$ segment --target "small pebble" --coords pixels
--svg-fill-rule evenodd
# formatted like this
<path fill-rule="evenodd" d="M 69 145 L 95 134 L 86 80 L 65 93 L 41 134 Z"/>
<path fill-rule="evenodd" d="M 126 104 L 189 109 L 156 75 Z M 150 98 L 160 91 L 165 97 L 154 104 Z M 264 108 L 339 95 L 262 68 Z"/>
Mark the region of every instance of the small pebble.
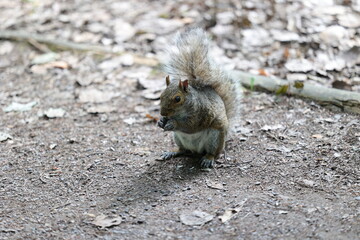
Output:
<path fill-rule="evenodd" d="M 50 144 L 49 148 L 51 149 L 55 149 L 57 146 L 57 144 Z"/>

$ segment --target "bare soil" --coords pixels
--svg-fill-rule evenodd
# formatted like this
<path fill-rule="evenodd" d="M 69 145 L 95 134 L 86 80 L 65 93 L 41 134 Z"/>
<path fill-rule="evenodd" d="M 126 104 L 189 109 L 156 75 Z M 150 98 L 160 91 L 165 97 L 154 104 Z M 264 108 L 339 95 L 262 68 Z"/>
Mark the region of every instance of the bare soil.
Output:
<path fill-rule="evenodd" d="M 132 63 L 117 62 L 118 57 L 68 51 L 58 52 L 57 62 L 49 61 L 52 65 L 30 63 L 51 48 L 35 42 L 23 43 L 0 41 L 0 133 L 10 134 L 11 138 L 0 142 L 0 239 L 327 239 L 360 239 L 360 116 L 326 110 L 312 101 L 253 92 L 243 94 L 241 117 L 234 133 L 226 142 L 226 152 L 217 160 L 214 170 L 202 171 L 197 158 L 181 158 L 164 161 L 156 161 L 161 153 L 175 148 L 171 133 L 164 133 L 150 117 L 159 118 L 159 101 L 144 98 L 145 93 L 139 81 L 156 79 L 162 83 L 164 76 L 158 70 Z M 181 8 L 172 1 L 94 1 L 34 1 L 5 1 L 0 4 L 5 29 L 23 29 L 56 38 L 82 42 L 105 43 L 123 47 L 125 51 L 153 56 L 175 32 L 190 22 L 209 19 L 212 9 L 205 4 L 189 3 Z M 243 61 L 237 64 L 247 70 L 260 67 L 286 78 L 285 58 L 308 57 L 308 53 L 316 53 L 320 44 L 304 43 L 272 42 L 265 51 L 261 41 L 255 45 L 250 41 L 250 47 L 232 47 L 243 39 L 227 33 L 233 31 L 240 34 L 240 30 L 229 28 L 228 13 L 224 12 L 214 30 L 229 56 L 233 56 L 230 62 Z M 289 9 L 289 15 L 296 14 L 298 7 L 304 15 L 310 17 L 300 0 L 293 4 L 281 1 L 245 1 L 243 6 L 238 6 L 241 31 L 252 27 L 249 21 L 255 19 L 265 29 L 270 26 L 290 26 L 279 12 L 272 12 L 272 19 L 264 13 Z M 331 86 L 336 74 L 356 91 L 359 65 L 355 60 L 349 68 L 315 71 L 304 73 L 300 64 L 301 76 Z M 196 210 L 209 214 L 213 218 L 197 226 L 184 224 L 183 217 Z M 12 102 L 27 103 L 34 101 L 36 105 L 24 112 L 4 111 Z M 95 218 L 102 215 L 118 220 L 114 226 L 101 228 L 93 223 Z M 65 110 L 65 116 L 52 118 L 44 116 L 43 112 L 51 108 Z M 103 93 L 101 102 L 91 99 L 88 89 Z M 236 8 L 229 2 L 218 1 L 231 15 Z M 91 108 L 101 106 L 100 113 L 89 113 Z M 243 12 L 251 12 L 249 19 L 241 18 Z M 116 22 L 123 17 L 133 25 Z M 125 40 L 120 38 L 126 29 L 130 32 Z M 228 213 L 231 218 L 224 222 L 219 219 Z M 327 21 L 321 24 L 329 25 L 334 20 L 320 16 Z M 337 5 L 339 14 L 347 14 L 342 7 Z M 266 62 L 274 58 L 279 60 L 273 65 Z M 318 27 L 309 20 L 305 26 Z M 256 61 L 255 67 L 244 64 Z M 328 46 L 328 50 L 337 51 L 336 47 Z M 146 35 L 143 29 L 155 32 Z M 150 20 L 162 25 L 157 28 Z M 268 58 L 272 50 L 277 55 Z M 271 11 L 270 4 L 278 4 Z M 359 36 L 354 29 L 354 39 Z M 119 30 L 113 35 L 112 28 Z M 351 8 L 344 3 L 345 9 Z"/>
<path fill-rule="evenodd" d="M 115 90 L 121 95 L 112 100 L 111 104 L 116 107 L 116 112 L 104 114 L 87 114 L 76 98 L 70 96 L 78 87 L 66 71 L 53 69 L 45 75 L 29 74 L 19 61 L 20 76 L 10 72 L 1 84 L 2 105 L 21 99 L 37 99 L 39 104 L 28 112 L 14 113 L 1 113 L 1 130 L 11 133 L 13 139 L 0 143 L 0 239 L 227 239 L 357 239 L 360 233 L 359 216 L 360 125 L 358 116 L 332 112 L 311 102 L 293 98 L 254 93 L 244 96 L 242 103 L 242 116 L 237 131 L 226 143 L 226 160 L 224 155 L 219 159 L 214 169 L 208 172 L 201 171 L 198 159 L 180 158 L 162 162 L 156 160 L 161 153 L 174 147 L 170 133 L 165 133 L 142 113 L 135 110 L 140 106 L 154 116 L 159 114 L 152 101 L 142 98 L 136 80 L 119 81 Z M 198 210 L 214 215 L 213 220 L 201 226 L 186 226 L 178 218 L 183 212 Z M 102 214 L 121 217 L 122 223 L 114 227 L 102 229 L 92 224 L 94 217 Z M 58 106 L 66 110 L 66 117 L 50 119 L 37 116 L 39 110 Z M 239 206 L 243 208 L 224 224 L 218 219 L 227 209 Z M 131 124 L 124 122 L 130 116 L 138 120 Z"/>

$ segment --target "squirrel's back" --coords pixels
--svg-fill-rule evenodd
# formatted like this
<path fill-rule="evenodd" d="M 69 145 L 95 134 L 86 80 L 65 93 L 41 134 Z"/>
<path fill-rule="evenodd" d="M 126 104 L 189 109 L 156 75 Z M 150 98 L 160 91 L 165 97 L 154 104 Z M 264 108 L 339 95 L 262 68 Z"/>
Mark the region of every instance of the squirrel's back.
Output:
<path fill-rule="evenodd" d="M 226 109 L 226 113 L 231 127 L 233 125 L 239 113 L 239 108 L 241 96 L 240 83 L 231 78 L 230 75 L 220 68 L 217 64 L 213 62 L 208 53 L 210 42 L 206 33 L 201 28 L 195 28 L 182 33 L 177 34 L 172 44 L 168 49 L 169 58 L 164 66 L 164 71 L 168 74 L 175 80 L 184 80 L 188 79 L 191 86 L 198 89 L 207 86 L 212 87 L 222 99 Z"/>

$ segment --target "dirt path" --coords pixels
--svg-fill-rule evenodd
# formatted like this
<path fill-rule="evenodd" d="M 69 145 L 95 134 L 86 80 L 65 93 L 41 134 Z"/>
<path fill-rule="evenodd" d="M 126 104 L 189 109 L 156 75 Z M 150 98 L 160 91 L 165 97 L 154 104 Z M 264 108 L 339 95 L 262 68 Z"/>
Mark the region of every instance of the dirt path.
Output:
<path fill-rule="evenodd" d="M 168 238 L 195 239 L 209 238 L 266 239 L 278 238 L 355 239 L 359 236 L 359 120 L 357 116 L 331 112 L 320 108 L 315 104 L 296 99 L 254 94 L 244 97 L 241 124 L 237 132 L 227 143 L 227 160 L 222 157 L 212 172 L 201 172 L 197 160 L 179 159 L 163 162 L 154 161 L 161 152 L 174 146 L 170 134 L 163 133 L 155 124 L 136 111 L 140 105 L 149 110 L 153 105 L 152 101 L 145 101 L 136 90 L 136 80 L 121 84 L 116 88 L 122 96 L 112 99 L 117 112 L 104 114 L 86 114 L 74 98 L 68 98 L 63 89 L 74 88 L 72 81 L 63 79 L 61 85 L 24 72 L 22 77 L 1 86 L 2 93 L 10 94 L 3 102 L 16 98 L 20 91 L 22 99 L 38 99 L 39 104 L 29 111 L 21 113 L 1 113 L 2 128 L 11 134 L 12 139 L 0 144 L 1 173 L 1 220 L 0 235 L 2 239 L 103 239 L 164 239 Z M 180 220 L 180 214 L 194 210 L 203 211 L 215 217 L 210 222 L 198 227 L 185 226 Z M 122 223 L 109 229 L 101 229 L 91 224 L 94 217 L 102 214 L 121 217 Z M 51 107 L 61 107 L 67 110 L 65 117 L 53 119 L 37 118 L 37 111 Z M 236 207 L 243 203 L 242 207 L 234 217 L 225 223 L 221 223 L 218 217 L 223 215 L 225 210 Z M 135 119 L 133 125 L 123 122 L 130 117 Z"/>
<path fill-rule="evenodd" d="M 226 160 L 223 154 L 214 169 L 208 172 L 201 171 L 197 159 L 180 158 L 163 162 L 156 160 L 161 153 L 174 147 L 170 133 L 164 133 L 149 117 L 159 117 L 159 101 L 150 99 L 158 96 L 157 87 L 163 85 L 163 76 L 158 70 L 132 63 L 129 56 L 102 56 L 85 53 L 59 52 L 57 56 L 47 56 L 47 63 L 30 64 L 37 57 L 44 56 L 39 45 L 0 41 L 0 187 L 0 239 L 358 239 L 360 235 L 359 207 L 360 203 L 360 116 L 329 111 L 310 101 L 256 93 L 246 94 L 242 101 L 242 116 L 235 133 L 226 144 Z M 126 20 L 139 16 L 142 24 L 153 15 L 148 9 L 160 9 L 161 1 L 150 2 L 139 12 L 133 12 L 137 5 L 110 1 L 98 2 L 91 8 L 79 3 L 64 3 L 47 8 L 40 4 L 39 8 L 24 1 L 18 9 L 19 16 L 9 7 L 1 16 L 9 16 L 3 26 L 33 28 L 52 36 L 66 35 L 83 40 L 105 42 L 116 38 L 104 26 L 116 27 L 109 9 Z M 158 41 L 155 48 L 176 30 L 177 21 L 171 21 L 155 31 L 167 30 L 165 39 L 162 32 L 142 35 L 118 45 L 128 50 L 144 51 L 151 56 L 154 38 Z M 115 226 L 102 228 L 94 224 L 94 219 L 102 215 L 109 217 Z M 13 103 L 28 104 L 20 111 L 15 109 Z M 101 29 L 90 21 L 99 21 L 102 25 Z M 90 31 L 86 33 L 80 31 L 84 25 Z M 52 13 L 61 20 L 54 22 Z M 343 71 L 353 71 L 357 65 Z M 127 24 L 117 24 L 119 29 Z M 178 18 L 173 8 L 173 17 Z M 107 223 L 101 220 L 99 226 Z M 44 1 L 45 6 L 52 1 Z M 37 16 L 24 14 L 31 12 Z"/>

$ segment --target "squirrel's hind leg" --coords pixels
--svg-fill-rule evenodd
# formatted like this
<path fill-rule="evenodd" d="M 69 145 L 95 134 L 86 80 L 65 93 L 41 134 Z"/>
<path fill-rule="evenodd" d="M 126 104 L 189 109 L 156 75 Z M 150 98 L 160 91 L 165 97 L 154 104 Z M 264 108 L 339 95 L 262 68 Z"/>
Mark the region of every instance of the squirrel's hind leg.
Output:
<path fill-rule="evenodd" d="M 205 147 L 206 154 L 201 158 L 201 163 L 200 163 L 202 168 L 211 168 L 214 166 L 215 158 L 217 158 L 222 150 L 224 149 L 226 133 L 226 129 L 215 130 L 217 129 L 212 129 L 206 139 L 207 141 Z"/>

